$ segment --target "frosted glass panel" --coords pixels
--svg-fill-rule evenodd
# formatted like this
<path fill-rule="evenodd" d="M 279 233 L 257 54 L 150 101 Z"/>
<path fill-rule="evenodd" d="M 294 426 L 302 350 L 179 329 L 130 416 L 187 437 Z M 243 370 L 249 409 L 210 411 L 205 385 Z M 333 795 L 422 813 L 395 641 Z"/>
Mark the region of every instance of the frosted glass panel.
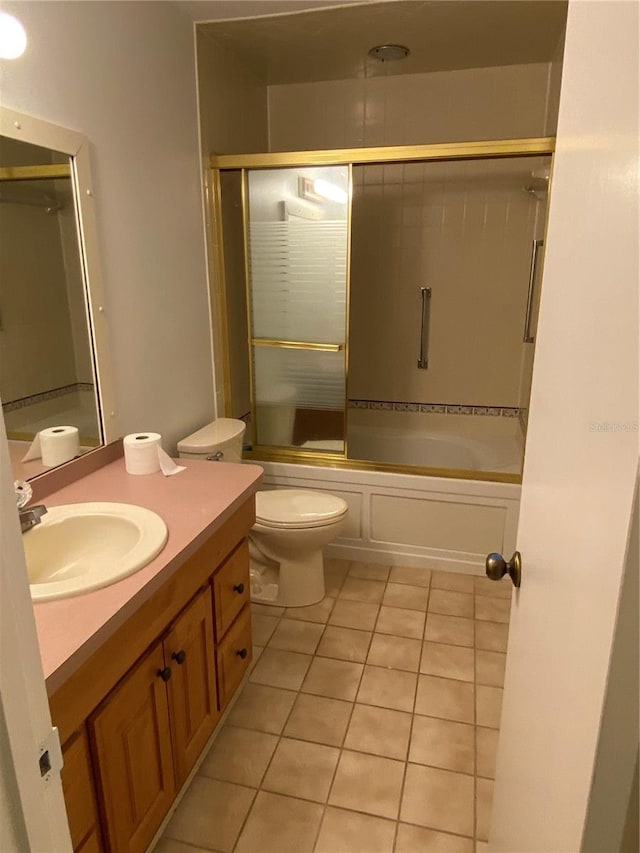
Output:
<path fill-rule="evenodd" d="M 328 352 L 264 347 L 254 347 L 254 375 L 257 433 L 257 444 L 281 446 L 303 445 L 307 442 L 323 443 L 313 449 L 342 452 L 344 432 L 345 377 L 344 352 Z"/>
<path fill-rule="evenodd" d="M 346 330 L 346 292 L 348 225 L 348 170 L 344 167 L 269 170 L 249 173 L 249 253 L 253 332 L 255 338 L 324 343 L 344 343 Z M 324 197 L 321 192 L 333 195 L 333 199 Z"/>

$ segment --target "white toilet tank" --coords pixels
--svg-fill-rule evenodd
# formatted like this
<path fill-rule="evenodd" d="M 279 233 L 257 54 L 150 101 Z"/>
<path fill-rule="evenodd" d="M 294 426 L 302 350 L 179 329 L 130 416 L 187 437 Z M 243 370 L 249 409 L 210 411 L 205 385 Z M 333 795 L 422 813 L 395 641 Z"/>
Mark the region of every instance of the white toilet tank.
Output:
<path fill-rule="evenodd" d="M 179 458 L 217 459 L 216 461 L 234 462 L 238 463 L 242 461 L 243 436 L 247 425 L 241 420 L 226 418 L 219 418 L 179 441 L 177 445 Z"/>

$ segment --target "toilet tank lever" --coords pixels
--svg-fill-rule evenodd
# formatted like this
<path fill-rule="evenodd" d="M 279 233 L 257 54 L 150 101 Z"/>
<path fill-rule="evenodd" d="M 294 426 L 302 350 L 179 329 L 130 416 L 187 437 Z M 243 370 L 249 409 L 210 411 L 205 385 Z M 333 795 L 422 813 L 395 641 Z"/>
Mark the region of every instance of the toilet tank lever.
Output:
<path fill-rule="evenodd" d="M 206 458 L 207 461 L 221 461 L 224 459 L 224 455 L 223 451 L 217 451 L 215 454 L 209 455 Z"/>

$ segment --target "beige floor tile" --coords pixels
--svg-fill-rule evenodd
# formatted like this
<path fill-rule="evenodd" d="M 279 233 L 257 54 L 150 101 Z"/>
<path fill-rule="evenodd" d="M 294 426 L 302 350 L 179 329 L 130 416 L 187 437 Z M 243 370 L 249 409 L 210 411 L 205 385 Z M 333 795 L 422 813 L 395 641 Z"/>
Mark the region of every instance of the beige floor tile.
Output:
<path fill-rule="evenodd" d="M 329 804 L 336 806 L 394 819 L 397 818 L 404 772 L 404 762 L 343 750 L 329 797 Z"/>
<path fill-rule="evenodd" d="M 475 618 L 478 620 L 502 623 L 509 623 L 511 600 L 502 598 L 493 598 L 477 595 L 475 597 Z"/>
<path fill-rule="evenodd" d="M 272 648 L 310 654 L 315 652 L 324 628 L 322 624 L 290 619 L 282 620 L 274 632 L 268 645 Z"/>
<path fill-rule="evenodd" d="M 197 846 L 216 849 L 226 853 L 231 853 L 245 818 L 255 796 L 255 790 L 201 776 L 195 776 L 165 831 L 165 836 Z"/>
<path fill-rule="evenodd" d="M 252 658 L 250 666 L 251 670 L 254 668 L 258 661 L 264 650 L 264 647 L 256 645 L 253 645 L 252 652 Z"/>
<path fill-rule="evenodd" d="M 424 638 L 429 641 L 469 647 L 474 646 L 474 620 L 453 616 L 444 615 L 430 612 L 427 616 Z"/>
<path fill-rule="evenodd" d="M 495 775 L 497 752 L 498 734 L 498 730 L 480 727 L 476 727 L 476 774 L 481 777 L 493 779 Z"/>
<path fill-rule="evenodd" d="M 344 744 L 344 748 L 353 750 L 402 760 L 406 759 L 412 720 L 412 715 L 409 713 L 366 705 L 356 704 L 354 708 Z"/>
<path fill-rule="evenodd" d="M 472 836 L 474 828 L 474 777 L 445 770 L 408 763 L 400 815 L 400 820 L 443 831 Z"/>
<path fill-rule="evenodd" d="M 474 681 L 474 649 L 465 647 L 424 641 L 423 646 L 423 652 L 420 667 L 420 672 L 441 677 L 466 681 Z"/>
<path fill-rule="evenodd" d="M 441 571 L 434 571 L 432 574 L 432 581 L 431 585 L 432 589 L 436 589 L 452 591 L 463 593 L 473 594 L 475 577 L 472 575 L 468 575 L 460 573 Z"/>
<path fill-rule="evenodd" d="M 343 584 L 339 597 L 341 599 L 379 604 L 384 593 L 386 585 L 385 582 L 379 581 L 362 579 L 351 577 L 347 577 Z"/>
<path fill-rule="evenodd" d="M 335 597 L 326 596 L 322 601 L 316 604 L 303 607 L 291 607 L 285 608 L 285 612 L 282 618 L 322 623 L 327 623 L 335 602 Z"/>
<path fill-rule="evenodd" d="M 383 634 L 374 634 L 367 659 L 369 665 L 412 671 L 417 673 L 420 660 L 422 644 L 420 640 Z"/>
<path fill-rule="evenodd" d="M 475 763 L 474 749 L 475 741 L 473 725 L 429 717 L 416 715 L 414 719 L 409 754 L 409 761 L 473 775 Z"/>
<path fill-rule="evenodd" d="M 399 823 L 395 849 L 395 853 L 474 853 L 473 839 L 438 832 L 430 829 Z"/>
<path fill-rule="evenodd" d="M 325 560 L 324 567 L 324 594 L 330 596 L 336 599 L 347 575 L 349 564 L 346 560 L 337 560 L 329 561 Z M 332 564 L 327 566 L 327 561 Z"/>
<path fill-rule="evenodd" d="M 466 618 L 473 618 L 474 613 L 473 604 L 473 596 L 468 594 L 445 590 L 436 589 L 432 589 L 429 601 L 429 612 Z"/>
<path fill-rule="evenodd" d="M 341 627 L 345 627 L 368 631 L 372 631 L 374 627 L 378 613 L 379 608 L 377 604 L 352 601 L 342 599 L 337 600 L 329 619 L 329 624 Z"/>
<path fill-rule="evenodd" d="M 479 684 L 502 687 L 504 682 L 506 659 L 506 654 L 483 650 L 476 650 L 476 682 Z"/>
<path fill-rule="evenodd" d="M 257 796 L 239 839 L 234 853 L 292 853 L 312 853 L 319 826 L 323 815 L 323 806 L 319 804 L 260 791 Z"/>
<path fill-rule="evenodd" d="M 488 842 L 476 840 L 475 845 L 475 853 L 489 853 L 489 846 Z"/>
<path fill-rule="evenodd" d="M 389 580 L 394 583 L 405 584 L 421 587 L 429 587 L 432 574 L 429 569 L 418 567 L 410 567 L 398 566 L 392 568 Z"/>
<path fill-rule="evenodd" d="M 491 580 L 487 577 L 478 576 L 474 578 L 474 590 L 477 595 L 510 599 L 512 598 L 513 588 L 512 584 L 509 578 L 504 578 L 500 581 L 496 582 Z"/>
<path fill-rule="evenodd" d="M 373 633 L 355 629 L 327 626 L 317 649 L 316 654 L 320 656 L 359 662 L 365 662 Z"/>
<path fill-rule="evenodd" d="M 502 705 L 502 701 L 503 689 L 490 686 L 476 685 L 476 725 L 499 729 Z"/>
<path fill-rule="evenodd" d="M 366 851 L 366 853 L 392 853 L 396 826 L 394 821 L 327 806 L 315 848 L 315 853 L 355 853 L 355 851 Z"/>
<path fill-rule="evenodd" d="M 277 747 L 262 784 L 262 789 L 277 793 L 290 795 L 319 802 L 325 802 L 329 791 L 340 752 L 338 749 L 329 746 L 283 737 Z"/>
<path fill-rule="evenodd" d="M 456 721 L 474 723 L 474 685 L 470 683 L 424 675 L 419 675 L 415 707 L 415 713 Z"/>
<path fill-rule="evenodd" d="M 503 652 L 507 652 L 508 634 L 509 628 L 507 624 L 475 620 L 475 642 L 476 648 L 490 651 Z"/>
<path fill-rule="evenodd" d="M 229 724 L 280 735 L 296 698 L 296 693 L 291 691 L 256 684 L 246 683 L 227 720 Z"/>
<path fill-rule="evenodd" d="M 370 666 L 366 665 L 357 696 L 357 702 L 409 712 L 413 709 L 416 686 L 417 676 L 413 673 Z"/>
<path fill-rule="evenodd" d="M 312 660 L 312 655 L 266 648 L 263 653 L 258 663 L 250 675 L 250 682 L 292 690 L 298 690 L 303 681 Z"/>
<path fill-rule="evenodd" d="M 205 776 L 252 787 L 259 787 L 262 779 L 278 742 L 278 737 L 272 734 L 225 725 L 215 741 L 198 772 Z"/>
<path fill-rule="evenodd" d="M 153 849 L 153 853 L 212 853 L 212 848 L 196 847 L 171 839 L 163 837 Z M 213 851 L 213 853 L 218 853 L 218 851 Z"/>
<path fill-rule="evenodd" d="M 355 699 L 363 669 L 364 664 L 326 658 L 314 658 L 301 688 L 302 692 L 351 701 Z"/>
<path fill-rule="evenodd" d="M 252 613 L 252 639 L 255 644 L 261 646 L 265 646 L 271 637 L 280 619 L 276 616 L 263 615 L 259 613 Z"/>
<path fill-rule="evenodd" d="M 290 737 L 333 746 L 341 746 L 348 726 L 353 707 L 352 703 L 341 700 L 299 693 L 284 730 L 283 734 Z"/>
<path fill-rule="evenodd" d="M 337 558 L 327 558 L 324 559 L 324 566 L 325 572 L 329 571 L 337 575 L 341 575 L 343 578 L 346 577 L 352 564 L 350 561 Z"/>
<path fill-rule="evenodd" d="M 352 562 L 348 573 L 350 577 L 370 580 L 387 581 L 391 570 L 390 566 L 371 563 Z"/>
<path fill-rule="evenodd" d="M 490 833 L 493 792 L 494 783 L 488 779 L 476 779 L 476 837 L 481 840 L 488 841 Z"/>
<path fill-rule="evenodd" d="M 386 607 L 395 607 L 424 612 L 427 610 L 427 602 L 429 594 L 429 588 L 416 586 L 402 583 L 393 583 L 389 582 L 387 586 L 382 602 Z"/>
<path fill-rule="evenodd" d="M 280 606 L 268 605 L 252 602 L 251 607 L 252 614 L 276 616 L 281 616 L 285 613 L 285 608 Z"/>
<path fill-rule="evenodd" d="M 425 613 L 417 611 L 400 608 L 381 606 L 375 629 L 377 633 L 381 633 L 418 639 L 422 639 L 424 631 L 425 619 Z"/>

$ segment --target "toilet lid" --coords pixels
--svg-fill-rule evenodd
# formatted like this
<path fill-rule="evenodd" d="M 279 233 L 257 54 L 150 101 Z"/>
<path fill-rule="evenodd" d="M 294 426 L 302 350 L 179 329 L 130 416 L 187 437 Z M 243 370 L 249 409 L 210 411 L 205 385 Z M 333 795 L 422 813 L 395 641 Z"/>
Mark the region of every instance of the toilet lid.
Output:
<path fill-rule="evenodd" d="M 301 489 L 279 489 L 281 490 L 264 491 L 256 493 L 256 521 L 261 524 L 273 527 L 310 527 L 324 525 L 343 516 L 348 511 L 348 506 L 344 500 L 331 494 Z"/>

